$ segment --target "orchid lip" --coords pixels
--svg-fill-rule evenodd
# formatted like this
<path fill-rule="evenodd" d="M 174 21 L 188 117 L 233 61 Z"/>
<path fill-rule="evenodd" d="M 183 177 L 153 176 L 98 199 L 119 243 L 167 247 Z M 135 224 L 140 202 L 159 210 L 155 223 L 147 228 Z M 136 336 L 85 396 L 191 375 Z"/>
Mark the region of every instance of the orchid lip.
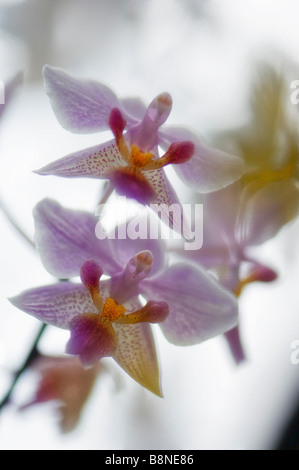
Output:
<path fill-rule="evenodd" d="M 151 185 L 147 180 L 142 174 L 141 172 L 134 171 L 134 168 L 128 167 L 123 167 L 110 172 L 110 180 L 114 186 L 118 194 L 134 199 L 141 204 L 145 205 L 150 203 L 154 198 L 155 194 L 154 190 Z"/>

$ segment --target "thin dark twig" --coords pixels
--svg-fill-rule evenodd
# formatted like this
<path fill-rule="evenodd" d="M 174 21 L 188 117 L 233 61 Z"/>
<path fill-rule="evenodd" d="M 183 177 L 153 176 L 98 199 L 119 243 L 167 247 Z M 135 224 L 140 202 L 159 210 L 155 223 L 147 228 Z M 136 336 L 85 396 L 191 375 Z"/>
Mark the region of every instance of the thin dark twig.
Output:
<path fill-rule="evenodd" d="M 0 412 L 4 406 L 8 404 L 10 401 L 11 396 L 19 380 L 22 375 L 27 369 L 31 364 L 34 359 L 39 355 L 38 349 L 38 345 L 48 325 L 43 324 L 39 330 L 35 340 L 30 351 L 21 368 L 17 371 L 15 375 L 12 383 L 9 389 L 4 397 L 0 403 Z"/>

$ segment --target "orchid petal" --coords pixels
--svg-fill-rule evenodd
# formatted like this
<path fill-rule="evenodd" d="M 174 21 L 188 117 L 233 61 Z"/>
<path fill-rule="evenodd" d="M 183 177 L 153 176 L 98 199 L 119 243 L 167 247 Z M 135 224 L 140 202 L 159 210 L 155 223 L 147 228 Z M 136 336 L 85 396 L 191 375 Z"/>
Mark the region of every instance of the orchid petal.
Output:
<path fill-rule="evenodd" d="M 247 190 L 245 190 L 239 210 L 238 227 L 238 231 L 237 235 L 240 244 L 244 247 L 252 245 L 258 245 L 274 237 L 283 226 L 297 216 L 299 209 L 299 191 L 295 183 L 288 181 L 269 183 L 264 187 L 256 191 L 254 184 L 249 186 Z"/>
<path fill-rule="evenodd" d="M 177 345 L 190 345 L 199 343 L 231 329 L 237 324 L 238 316 L 238 306 L 235 297 L 225 289 L 202 269 L 181 263 L 166 269 L 154 278 L 145 280 L 140 283 L 140 291 L 147 299 L 164 301 L 168 303 L 170 310 L 168 318 L 160 325 L 167 339 Z"/>
<path fill-rule="evenodd" d="M 107 274 L 114 272 L 119 270 L 119 265 L 115 262 L 111 252 L 110 239 L 98 240 L 95 233 L 97 219 L 92 215 L 87 212 L 65 209 L 58 202 L 48 199 L 46 199 L 37 204 L 33 211 L 35 222 L 35 239 L 37 250 L 47 271 L 56 277 L 63 279 L 79 275 L 81 267 L 88 259 L 93 259 L 98 262 Z"/>
<path fill-rule="evenodd" d="M 172 142 L 186 140 L 192 141 L 195 146 L 195 152 L 192 158 L 187 162 L 174 167 L 177 174 L 186 186 L 195 191 L 201 193 L 207 193 L 221 189 L 236 181 L 245 171 L 244 163 L 239 157 L 233 156 L 222 151 L 209 147 L 201 141 L 198 138 L 194 133 L 186 129 L 180 128 L 167 128 L 159 133 L 160 138 L 159 143 L 162 148 L 166 150 Z"/>
<path fill-rule="evenodd" d="M 146 106 L 140 98 L 136 97 L 132 98 L 128 98 L 122 99 L 120 101 L 126 113 L 134 118 L 138 122 L 142 120 L 145 114 L 147 108 Z"/>
<path fill-rule="evenodd" d="M 45 323 L 64 329 L 69 329 L 72 319 L 76 316 L 85 312 L 97 313 L 89 292 L 83 286 L 67 282 L 61 282 L 61 283 L 43 287 L 36 288 L 25 291 L 19 295 L 9 299 L 12 304 L 19 309 Z"/>
<path fill-rule="evenodd" d="M 70 322 L 71 338 L 67 344 L 66 351 L 68 354 L 79 355 L 82 363 L 85 367 L 94 366 L 101 358 L 112 356 L 116 349 L 117 345 L 117 338 L 111 322 L 106 318 L 98 314 L 86 313 L 77 316 Z"/>
<path fill-rule="evenodd" d="M 203 199 L 204 212 L 203 231 L 203 246 L 195 253 L 189 253 L 189 256 L 194 258 L 207 268 L 222 266 L 221 267 L 229 266 L 235 262 L 239 263 L 240 249 L 235 238 L 235 224 L 240 202 L 240 188 L 239 181 L 221 190 L 207 194 Z"/>
<path fill-rule="evenodd" d="M 151 328 L 149 324 L 143 323 L 128 325 L 115 323 L 113 326 L 117 334 L 118 340 L 118 346 L 113 356 L 116 362 L 136 381 L 141 385 L 155 394 L 161 397 L 162 395 L 160 384 L 159 368 L 154 340 Z"/>
<path fill-rule="evenodd" d="M 78 423 L 85 404 L 91 392 L 97 378 L 102 372 L 102 367 L 100 364 L 87 370 L 83 368 L 79 359 L 74 357 L 53 357 L 40 355 L 32 364 L 32 370 L 37 373 L 39 378 L 37 387 L 31 399 L 20 407 L 19 410 L 23 411 L 37 404 L 54 401 L 59 401 L 60 428 L 63 433 L 72 432 Z"/>
<path fill-rule="evenodd" d="M 118 345 L 113 357 L 123 370 L 142 386 L 162 398 L 159 368 L 154 339 L 151 327 L 148 323 L 143 323 L 127 325 L 114 323 L 113 326 L 117 335 L 118 341 Z M 124 304 L 128 313 L 136 311 L 141 308 L 141 304 L 137 296 Z"/>
<path fill-rule="evenodd" d="M 108 176 L 112 185 L 118 194 L 134 200 L 143 205 L 147 204 L 154 198 L 155 194 L 152 187 L 148 182 L 146 178 L 141 173 L 137 176 L 133 168 L 129 167 L 123 168 L 118 168 L 110 172 Z"/>
<path fill-rule="evenodd" d="M 115 144 L 114 140 L 86 149 L 70 154 L 55 161 L 34 172 L 40 175 L 51 175 L 63 177 L 74 178 L 82 177 L 99 179 L 100 178 L 107 179 L 106 173 L 110 170 L 124 165 L 124 162 Z"/>
<path fill-rule="evenodd" d="M 151 201 L 150 206 L 151 208 L 168 227 L 185 236 L 189 238 L 190 230 L 186 219 L 183 213 L 183 209 L 179 200 L 163 169 L 147 171 L 146 175 L 155 192 L 155 199 Z"/>
<path fill-rule="evenodd" d="M 74 78 L 62 70 L 45 65 L 43 72 L 46 91 L 50 98 L 52 107 L 56 116 L 63 128 L 75 133 L 93 133 L 109 129 L 108 122 L 111 108 L 119 106 L 119 101 L 114 93 L 107 87 L 94 81 L 82 80 Z"/>

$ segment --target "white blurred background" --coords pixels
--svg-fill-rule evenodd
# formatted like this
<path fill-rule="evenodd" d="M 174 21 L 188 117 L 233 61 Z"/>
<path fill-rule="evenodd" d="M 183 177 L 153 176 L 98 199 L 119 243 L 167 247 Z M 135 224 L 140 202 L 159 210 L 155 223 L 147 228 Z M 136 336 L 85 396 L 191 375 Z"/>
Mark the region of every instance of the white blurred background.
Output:
<path fill-rule="evenodd" d="M 43 89 L 41 71 L 44 64 L 58 66 L 79 77 L 95 79 L 111 87 L 120 97 L 139 96 L 147 103 L 159 93 L 167 90 L 172 94 L 174 105 L 169 122 L 190 127 L 208 139 L 211 133 L 246 122 L 248 91 L 258 61 L 271 60 L 276 63 L 286 58 L 297 65 L 299 36 L 297 21 L 299 6 L 296 0 L 142 0 L 3 0 L 0 4 L 0 79 L 5 81 L 17 71 L 24 70 L 24 81 L 4 115 L 0 129 L 0 196 L 28 234 L 33 237 L 32 207 L 43 197 L 53 197 L 67 207 L 93 210 L 101 187 L 100 182 L 88 180 L 71 180 L 39 176 L 31 172 L 55 159 L 106 139 L 104 135 L 80 136 L 71 134 L 59 127 Z M 97 384 L 76 430 L 68 435 L 60 435 L 53 406 L 42 405 L 20 414 L 14 406 L 6 407 L 0 415 L 0 449 L 268 449 L 276 446 L 299 395 L 299 367 L 290 363 L 291 343 L 299 337 L 299 251 L 297 247 L 299 224 L 298 219 L 282 230 L 278 236 L 259 249 L 260 260 L 268 263 L 280 273 L 280 279 L 271 285 L 254 285 L 247 288 L 240 302 L 240 328 L 248 359 L 242 366 L 235 366 L 223 338 L 218 338 L 192 348 L 179 348 L 168 344 L 157 328 L 156 333 L 162 372 L 164 399 L 159 399 L 145 391 L 107 360 L 122 384 L 117 388 L 109 376 L 104 376 Z M 0 397 L 6 392 L 11 380 L 10 372 L 20 367 L 39 327 L 38 322 L 12 307 L 6 299 L 25 289 L 54 281 L 43 268 L 38 258 L 8 224 L 0 212 Z M 62 353 L 66 337 L 64 332 L 48 331 L 41 344 L 42 350 L 49 353 Z M 19 383 L 14 395 L 15 403 L 22 404 L 31 394 L 34 378 L 27 373 Z"/>

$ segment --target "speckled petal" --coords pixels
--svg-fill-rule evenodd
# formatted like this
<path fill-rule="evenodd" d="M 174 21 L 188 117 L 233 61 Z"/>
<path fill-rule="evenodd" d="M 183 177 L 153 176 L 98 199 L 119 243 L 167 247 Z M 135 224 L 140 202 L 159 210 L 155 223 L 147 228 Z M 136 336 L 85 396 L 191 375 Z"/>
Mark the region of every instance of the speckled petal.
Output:
<path fill-rule="evenodd" d="M 236 326 L 238 319 L 238 305 L 234 296 L 203 270 L 183 263 L 166 269 L 154 278 L 145 280 L 140 283 L 140 292 L 147 299 L 164 301 L 168 303 L 170 310 L 168 318 L 160 325 L 167 339 L 172 343 L 182 346 L 196 344 L 223 333 Z"/>
<path fill-rule="evenodd" d="M 114 259 L 112 251 L 111 243 L 109 239 L 100 240 L 96 237 L 95 230 L 98 222 L 97 218 L 88 212 L 71 210 L 65 208 L 55 201 L 49 199 L 45 199 L 36 205 L 33 212 L 35 223 L 35 239 L 37 250 L 46 269 L 54 276 L 63 279 L 79 275 L 81 267 L 85 261 L 92 258 L 99 263 L 107 275 L 119 270 L 119 265 Z"/>
<path fill-rule="evenodd" d="M 113 356 L 115 360 L 130 376 L 142 386 L 149 390 L 153 393 L 161 397 L 162 395 L 160 384 L 160 375 L 154 340 L 150 325 L 146 323 L 140 323 L 142 324 L 124 325 L 113 324 L 118 338 L 118 346 L 116 351 Z"/>
<path fill-rule="evenodd" d="M 211 148 L 202 141 L 192 132 L 186 129 L 180 128 L 167 128 L 159 132 L 159 143 L 163 149 L 167 149 L 172 142 L 185 140 L 189 140 L 193 142 L 195 146 L 195 152 L 192 158 L 187 162 L 180 165 L 175 165 L 174 169 L 181 180 L 191 189 L 200 193 L 206 193 L 218 190 L 227 186 L 237 180 L 244 173 L 245 169 L 244 163 L 239 157 L 233 156 L 217 149 Z"/>
<path fill-rule="evenodd" d="M 85 367 L 90 367 L 95 365 L 101 358 L 112 356 L 116 349 L 117 345 L 117 339 L 116 334 L 110 321 L 106 318 L 98 314 L 86 313 L 81 315 L 76 316 L 70 323 L 71 337 L 67 344 L 66 351 L 68 354 L 80 356 L 80 360 Z"/>
<path fill-rule="evenodd" d="M 15 297 L 9 299 L 14 306 L 43 322 L 64 329 L 69 329 L 70 323 L 75 316 L 86 312 L 97 313 L 89 293 L 84 286 L 75 284 L 68 282 L 61 282 L 61 283 L 48 286 L 31 289 L 26 291 Z"/>
<path fill-rule="evenodd" d="M 146 177 L 154 189 L 155 193 L 155 198 L 151 201 L 150 206 L 154 211 L 167 226 L 180 234 L 184 235 L 185 237 L 189 239 L 190 229 L 187 221 L 183 214 L 183 209 L 178 197 L 168 179 L 163 169 L 159 169 L 145 172 Z"/>
<path fill-rule="evenodd" d="M 107 172 L 112 169 L 124 165 L 124 162 L 118 150 L 114 140 L 86 149 L 76 152 L 61 158 L 51 163 L 40 169 L 34 172 L 40 175 L 51 175 L 72 178 L 86 177 L 84 178 L 107 179 Z"/>

